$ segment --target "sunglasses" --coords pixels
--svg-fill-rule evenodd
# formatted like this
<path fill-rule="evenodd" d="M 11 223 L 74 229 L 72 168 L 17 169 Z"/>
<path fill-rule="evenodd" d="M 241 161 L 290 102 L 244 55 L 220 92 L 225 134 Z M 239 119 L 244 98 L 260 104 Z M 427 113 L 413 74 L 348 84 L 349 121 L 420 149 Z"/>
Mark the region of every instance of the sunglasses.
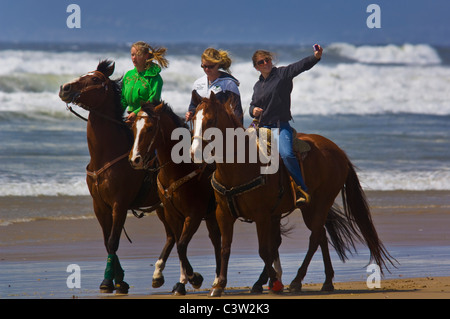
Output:
<path fill-rule="evenodd" d="M 201 67 L 204 69 L 213 69 L 215 68 L 217 64 L 209 65 L 201 64 Z"/>
<path fill-rule="evenodd" d="M 260 60 L 255 63 L 259 66 L 260 66 L 266 63 L 268 63 L 272 60 L 270 58 L 266 58 L 261 60 Z"/>

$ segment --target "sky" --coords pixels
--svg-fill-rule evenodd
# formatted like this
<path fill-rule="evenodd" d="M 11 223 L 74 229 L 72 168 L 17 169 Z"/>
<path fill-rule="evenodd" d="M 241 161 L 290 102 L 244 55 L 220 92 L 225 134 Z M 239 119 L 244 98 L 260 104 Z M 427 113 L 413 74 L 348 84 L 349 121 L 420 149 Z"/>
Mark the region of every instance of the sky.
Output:
<path fill-rule="evenodd" d="M 381 44 L 426 43 L 436 45 L 450 46 L 450 0 L 322 0 L 316 1 L 306 0 L 224 0 L 220 1 L 206 0 L 107 0 L 0 0 L 0 42 L 26 43 L 31 42 L 96 43 L 129 43 L 142 40 L 154 43 L 193 42 L 296 44 L 346 42 L 357 44 Z M 80 9 L 80 28 L 68 28 L 67 19 L 74 11 L 67 12 L 67 7 L 71 4 L 77 4 Z M 380 7 L 379 14 L 380 28 L 368 28 L 367 19 L 374 11 L 367 12 L 367 7 L 371 4 L 376 4 Z"/>

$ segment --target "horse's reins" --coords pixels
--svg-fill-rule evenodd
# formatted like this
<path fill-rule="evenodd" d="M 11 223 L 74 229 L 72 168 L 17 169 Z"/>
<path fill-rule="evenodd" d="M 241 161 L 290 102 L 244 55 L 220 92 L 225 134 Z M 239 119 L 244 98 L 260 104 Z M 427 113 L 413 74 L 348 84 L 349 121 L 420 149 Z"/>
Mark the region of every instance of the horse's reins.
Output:
<path fill-rule="evenodd" d="M 69 105 L 70 103 L 77 104 L 75 101 L 79 98 L 82 94 L 95 89 L 102 88 L 106 91 L 104 92 L 109 91 L 108 84 L 111 80 L 101 72 L 96 70 L 95 71 L 89 72 L 88 75 L 93 74 L 97 75 L 103 79 L 102 83 L 96 85 L 92 85 L 84 88 L 78 93 L 73 97 L 72 101 L 66 104 L 67 109 L 76 116 L 81 119 L 87 122 L 89 120 L 84 117 L 77 112 Z M 99 116 L 103 118 L 121 125 L 125 126 L 129 128 L 127 124 L 122 121 L 117 120 L 113 118 L 106 116 L 100 112 L 96 111 L 85 105 L 82 106 L 88 111 L 96 113 Z"/>
<path fill-rule="evenodd" d="M 156 141 L 156 137 L 158 132 L 159 129 L 160 131 L 160 118 L 161 117 L 157 116 L 155 117 L 157 120 L 156 131 L 152 138 L 148 147 L 145 155 L 143 159 L 144 165 L 144 169 L 152 171 L 156 171 L 162 168 L 161 167 L 161 166 L 155 169 L 150 169 L 157 157 L 156 152 L 153 153 L 155 154 L 151 154 L 150 151 L 153 146 L 154 142 Z M 147 118 L 150 116 L 146 115 L 142 115 L 138 117 L 141 118 Z M 153 155 L 152 159 L 151 155 Z M 163 165 L 167 165 L 167 163 Z M 162 135 L 162 130 L 161 133 Z"/>
<path fill-rule="evenodd" d="M 228 207 L 230 212 L 233 217 L 242 221 L 251 223 L 253 221 L 242 217 L 236 204 L 235 199 L 238 196 L 243 194 L 254 190 L 260 187 L 265 185 L 266 181 L 266 176 L 260 175 L 250 181 L 240 185 L 229 188 L 229 189 L 223 185 L 219 183 L 215 177 L 215 171 L 212 176 L 211 183 L 212 187 L 216 192 L 225 197 Z M 281 181 L 282 175 L 280 175 L 280 184 L 278 196 L 277 200 L 271 210 L 271 214 L 276 209 L 281 201 L 282 197 L 284 193 L 284 188 Z M 251 123 L 251 126 L 255 128 L 257 133 L 259 129 L 259 124 L 262 117 L 262 112 L 260 116 Z M 198 139 L 207 143 L 207 145 L 211 141 L 206 139 L 202 136 L 193 136 L 191 140 Z M 288 216 L 291 213 L 287 213 L 284 217 Z M 215 117 L 216 125 L 217 121 L 217 116 Z"/>

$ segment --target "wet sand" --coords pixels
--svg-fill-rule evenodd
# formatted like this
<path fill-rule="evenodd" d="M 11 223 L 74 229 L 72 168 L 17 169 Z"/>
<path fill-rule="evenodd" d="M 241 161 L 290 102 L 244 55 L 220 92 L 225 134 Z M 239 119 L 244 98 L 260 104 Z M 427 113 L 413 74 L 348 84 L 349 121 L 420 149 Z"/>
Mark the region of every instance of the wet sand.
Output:
<path fill-rule="evenodd" d="M 257 278 L 262 268 L 257 252 L 257 240 L 254 224 L 236 222 L 229 275 L 230 283 L 224 298 L 253 299 L 289 299 L 294 298 L 345 299 L 450 298 L 450 278 L 448 272 L 450 268 L 450 192 L 367 192 L 372 209 L 373 219 L 380 237 L 390 252 L 401 264 L 383 277 L 380 289 L 369 289 L 366 285 L 368 256 L 363 246 L 357 248 L 359 253 L 344 264 L 333 254 L 332 258 L 335 269 L 335 291 L 331 293 L 320 292 L 323 271 L 321 252 L 317 252 L 305 281 L 304 291 L 299 294 L 270 295 L 266 292 L 262 295 L 250 295 L 248 286 Z M 129 296 L 99 295 L 97 288 L 103 276 L 106 258 L 100 226 L 93 216 L 82 219 L 60 220 L 42 218 L 28 222 L 20 222 L 0 227 L 0 266 L 2 270 L 0 277 L 0 298 L 122 298 L 179 299 L 170 295 L 171 286 L 176 282 L 179 275 L 179 268 L 175 249 L 166 268 L 166 285 L 158 290 L 151 289 L 151 278 L 154 265 L 165 242 L 163 227 L 155 215 L 148 215 L 141 220 L 129 215 L 125 227 L 133 243 L 129 242 L 123 234 L 118 254 L 125 270 L 125 278 L 131 287 Z M 298 212 L 289 216 L 289 223 L 296 226 L 289 236 L 284 238 L 280 252 L 284 270 L 284 284 L 289 285 L 307 249 L 309 233 Z M 206 232 L 206 228 L 203 223 L 190 245 L 188 252 L 195 270 L 200 269 L 205 279 L 202 290 L 190 290 L 186 298 L 200 299 L 207 298 L 207 293 L 214 277 L 213 249 Z M 41 209 L 90 209 L 90 198 L 54 198 L 0 199 L 1 209 L 33 209 L 37 206 Z M 71 264 L 79 264 L 82 270 L 82 289 L 68 289 L 65 280 L 70 275 L 65 268 Z"/>

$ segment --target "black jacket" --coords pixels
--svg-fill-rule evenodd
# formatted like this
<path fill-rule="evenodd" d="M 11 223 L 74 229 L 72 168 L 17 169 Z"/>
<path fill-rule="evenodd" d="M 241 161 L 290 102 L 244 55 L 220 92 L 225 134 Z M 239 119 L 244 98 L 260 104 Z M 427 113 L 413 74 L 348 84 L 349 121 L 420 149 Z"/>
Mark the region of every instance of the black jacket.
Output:
<path fill-rule="evenodd" d="M 292 119 L 291 112 L 291 94 L 293 87 L 293 78 L 301 73 L 310 69 L 319 61 L 314 55 L 313 55 L 299 61 L 284 67 L 274 67 L 266 80 L 261 74 L 258 82 L 254 86 L 252 99 L 249 110 L 251 118 L 253 116 L 253 110 L 255 106 L 264 109 L 260 121 L 260 126 L 278 123 L 278 121 L 283 122 L 287 122 Z"/>

